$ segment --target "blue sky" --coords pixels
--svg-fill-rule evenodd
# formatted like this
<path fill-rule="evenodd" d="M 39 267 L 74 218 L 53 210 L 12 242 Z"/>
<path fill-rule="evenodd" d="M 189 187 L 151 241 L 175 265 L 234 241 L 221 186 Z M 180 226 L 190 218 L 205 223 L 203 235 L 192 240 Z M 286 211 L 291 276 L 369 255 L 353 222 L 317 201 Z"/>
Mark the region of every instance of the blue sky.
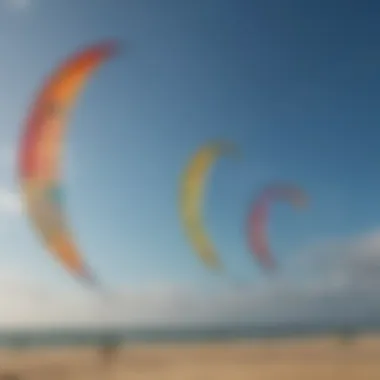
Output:
<path fill-rule="evenodd" d="M 4 252 L 0 260 L 10 273 L 21 273 L 56 288 L 77 290 L 78 286 L 46 253 L 22 214 L 17 214 L 17 187 L 13 160 L 24 119 L 35 92 L 59 62 L 83 46 L 110 38 L 121 40 L 123 52 L 107 63 L 89 83 L 75 110 L 68 135 L 65 168 L 69 217 L 85 256 L 101 278 L 111 287 L 144 287 L 151 282 L 180 287 L 184 284 L 223 287 L 227 279 L 210 274 L 193 253 L 184 236 L 178 219 L 177 204 L 178 179 L 190 156 L 203 144 L 218 138 L 234 142 L 242 153 L 240 159 L 223 158 L 212 173 L 205 210 L 207 226 L 232 277 L 251 282 L 256 288 L 269 282 L 248 251 L 244 229 L 250 200 L 270 181 L 285 180 L 300 185 L 311 195 L 310 209 L 297 213 L 286 205 L 277 205 L 271 214 L 270 239 L 275 254 L 283 269 L 280 278 L 298 278 L 300 283 L 316 273 L 310 264 L 307 271 L 299 267 L 298 256 L 305 255 L 312 262 L 319 253 L 315 248 L 377 231 L 380 212 L 378 167 L 380 160 L 380 116 L 377 105 L 380 83 L 379 26 L 376 16 L 380 10 L 376 1 L 348 6 L 344 1 L 309 2 L 284 0 L 258 1 L 197 0 L 193 1 L 163 0 L 159 2 L 144 0 L 73 0 L 61 1 L 31 0 L 22 6 L 3 0 L 0 5 L 0 44 L 2 51 L 0 70 L 0 139 L 3 159 L 0 176 L 4 210 L 1 215 L 0 246 Z"/>

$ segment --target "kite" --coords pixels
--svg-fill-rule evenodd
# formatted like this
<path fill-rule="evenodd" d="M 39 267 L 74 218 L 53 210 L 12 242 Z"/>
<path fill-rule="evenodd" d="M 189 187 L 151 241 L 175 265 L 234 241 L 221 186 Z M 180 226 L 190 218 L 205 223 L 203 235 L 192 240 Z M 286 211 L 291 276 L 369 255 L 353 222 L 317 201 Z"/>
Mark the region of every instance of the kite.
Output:
<path fill-rule="evenodd" d="M 28 116 L 25 125 L 19 148 L 18 163 L 18 173 L 23 202 L 29 218 L 48 249 L 71 274 L 88 284 L 96 284 L 96 280 L 85 263 L 77 248 L 65 218 L 64 211 L 63 187 L 61 181 L 61 160 L 63 145 L 63 139 L 72 108 L 89 77 L 108 59 L 117 52 L 117 44 L 111 41 L 92 46 L 75 54 L 62 64 L 51 76 L 39 92 Z"/>
<path fill-rule="evenodd" d="M 210 169 L 217 159 L 224 154 L 229 153 L 234 150 L 231 145 L 223 143 L 211 143 L 203 147 L 193 156 L 184 172 L 183 177 L 180 183 L 180 191 L 179 204 L 181 219 L 187 236 L 190 242 L 206 266 L 213 269 L 221 269 L 221 264 L 211 241 L 206 232 L 203 221 L 203 216 L 202 212 L 204 207 L 203 203 L 205 190 Z"/>
<path fill-rule="evenodd" d="M 293 204 L 294 207 L 304 207 L 307 203 L 307 198 L 305 193 L 296 187 L 285 185 L 272 185 L 274 186 L 267 187 L 255 201 L 251 210 L 250 211 L 248 221 L 248 235 L 250 248 L 256 256 L 264 268 L 269 269 L 273 269 L 275 266 L 274 258 L 270 251 L 267 236 L 267 228 L 269 208 L 273 201 L 282 200 L 286 200 Z"/>

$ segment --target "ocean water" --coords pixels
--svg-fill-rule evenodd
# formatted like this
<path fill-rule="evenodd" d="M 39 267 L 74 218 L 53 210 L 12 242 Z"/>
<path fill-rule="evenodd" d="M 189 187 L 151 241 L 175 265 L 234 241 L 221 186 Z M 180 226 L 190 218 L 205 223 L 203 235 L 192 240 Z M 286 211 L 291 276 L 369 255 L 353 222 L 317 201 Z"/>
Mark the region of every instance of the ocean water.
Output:
<path fill-rule="evenodd" d="M 140 342 L 153 343 L 173 342 L 177 343 L 196 342 L 210 342 L 261 339 L 296 337 L 306 337 L 325 334 L 346 335 L 368 332 L 380 332 L 380 323 L 375 323 L 370 325 L 362 326 L 334 324 L 326 325 L 315 325 L 297 324 L 282 326 L 229 326 L 223 327 L 185 328 L 117 329 L 98 330 L 80 329 L 60 329 L 17 331 L 6 331 L 0 332 L 0 347 L 19 349 L 25 349 L 34 347 L 91 346 L 103 345 L 108 343 L 131 344 Z"/>

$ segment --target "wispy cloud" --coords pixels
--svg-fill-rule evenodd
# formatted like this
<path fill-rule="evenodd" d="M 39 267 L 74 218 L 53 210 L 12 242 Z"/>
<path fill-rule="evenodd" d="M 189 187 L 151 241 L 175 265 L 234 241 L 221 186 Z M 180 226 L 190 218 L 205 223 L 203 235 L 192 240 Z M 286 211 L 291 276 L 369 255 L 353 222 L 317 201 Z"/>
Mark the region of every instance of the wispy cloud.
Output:
<path fill-rule="evenodd" d="M 282 275 L 264 283 L 241 286 L 228 286 L 217 291 L 198 288 L 193 285 L 186 286 L 178 284 L 147 284 L 145 288 L 133 289 L 119 289 L 106 298 L 83 292 L 59 294 L 48 286 L 21 275 L 8 277 L 0 273 L 0 283 L 5 282 L 0 288 L 0 325 L 24 326 L 29 325 L 87 325 L 109 324 L 128 325 L 167 325 L 251 322 L 256 323 L 315 322 L 365 323 L 380 319 L 380 231 L 376 231 L 342 243 L 327 245 L 310 256 L 309 267 L 318 260 L 320 269 L 301 282 L 296 280 L 291 276 Z M 308 270 L 305 264 L 304 271 Z"/>

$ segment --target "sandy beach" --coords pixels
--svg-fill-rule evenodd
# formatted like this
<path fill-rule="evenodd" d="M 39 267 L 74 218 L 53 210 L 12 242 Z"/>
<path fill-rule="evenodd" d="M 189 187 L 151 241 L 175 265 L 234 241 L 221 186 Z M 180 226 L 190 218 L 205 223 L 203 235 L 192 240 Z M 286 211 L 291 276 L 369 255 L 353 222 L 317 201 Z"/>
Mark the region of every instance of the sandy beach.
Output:
<path fill-rule="evenodd" d="M 1 379 L 57 380 L 62 379 L 82 380 L 105 379 L 177 380 L 228 379 L 234 380 L 243 379 L 277 380 L 284 379 L 300 380 L 327 379 L 364 380 L 380 379 L 380 337 L 366 336 L 344 344 L 336 338 L 320 338 L 297 340 L 273 340 L 250 342 L 241 342 L 213 344 L 196 344 L 136 345 L 121 349 L 114 361 L 107 366 L 103 365 L 95 349 L 72 349 L 28 350 L 19 352 L 2 350 L 0 359 Z M 19 377 L 3 377 L 7 374 Z"/>

